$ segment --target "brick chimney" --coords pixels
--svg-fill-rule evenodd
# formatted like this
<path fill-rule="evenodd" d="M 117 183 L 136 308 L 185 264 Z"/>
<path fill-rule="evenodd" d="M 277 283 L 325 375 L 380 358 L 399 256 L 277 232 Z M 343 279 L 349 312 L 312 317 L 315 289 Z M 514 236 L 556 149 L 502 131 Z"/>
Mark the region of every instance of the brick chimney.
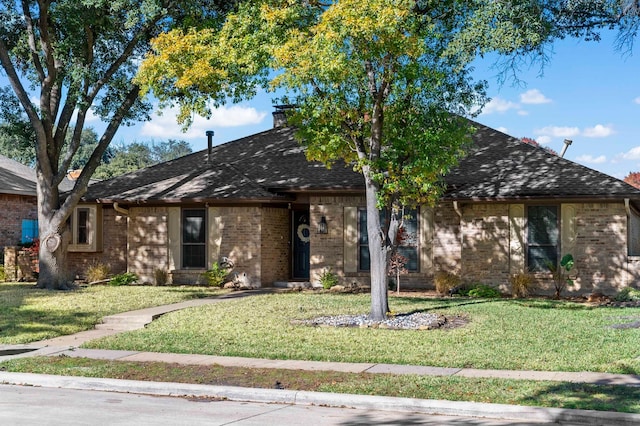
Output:
<path fill-rule="evenodd" d="M 295 108 L 295 105 L 288 104 L 286 105 L 275 105 L 275 111 L 272 113 L 273 117 L 273 127 L 275 128 L 288 127 L 287 116 L 287 112 Z"/>

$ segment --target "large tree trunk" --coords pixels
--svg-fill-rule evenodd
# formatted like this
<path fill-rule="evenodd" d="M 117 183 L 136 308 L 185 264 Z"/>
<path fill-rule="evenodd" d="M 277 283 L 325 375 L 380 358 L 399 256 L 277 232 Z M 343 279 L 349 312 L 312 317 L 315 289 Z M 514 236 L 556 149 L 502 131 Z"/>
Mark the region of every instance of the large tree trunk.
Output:
<path fill-rule="evenodd" d="M 53 290 L 68 290 L 73 286 L 67 268 L 66 258 L 69 239 L 69 235 L 67 223 L 68 214 L 64 214 L 61 208 L 59 200 L 59 190 L 38 171 L 38 181 L 37 185 L 38 199 L 38 219 L 40 246 L 39 253 L 39 273 L 36 287 Z"/>
<path fill-rule="evenodd" d="M 365 177 L 367 214 L 367 231 L 369 244 L 370 262 L 371 302 L 371 307 L 370 318 L 375 321 L 381 321 L 387 318 L 387 312 L 389 312 L 388 301 L 388 278 L 387 273 L 389 254 L 389 249 L 381 225 L 379 212 L 376 205 L 377 199 L 378 189 L 375 183 L 371 179 L 368 166 L 364 166 L 363 173 Z"/>

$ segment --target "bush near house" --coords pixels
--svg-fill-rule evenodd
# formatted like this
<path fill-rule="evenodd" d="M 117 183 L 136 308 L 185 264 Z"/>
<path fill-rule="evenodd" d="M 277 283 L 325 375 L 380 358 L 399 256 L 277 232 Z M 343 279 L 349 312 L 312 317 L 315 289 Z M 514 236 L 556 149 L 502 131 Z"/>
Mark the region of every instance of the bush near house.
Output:
<path fill-rule="evenodd" d="M 138 282 L 139 277 L 135 273 L 127 272 L 125 273 L 119 274 L 113 277 L 109 282 L 110 285 L 115 286 L 121 286 L 134 284 Z"/>
<path fill-rule="evenodd" d="M 453 289 L 461 285 L 461 281 L 460 277 L 452 273 L 448 272 L 440 271 L 434 277 L 434 283 L 437 293 L 441 295 L 447 295 Z"/>

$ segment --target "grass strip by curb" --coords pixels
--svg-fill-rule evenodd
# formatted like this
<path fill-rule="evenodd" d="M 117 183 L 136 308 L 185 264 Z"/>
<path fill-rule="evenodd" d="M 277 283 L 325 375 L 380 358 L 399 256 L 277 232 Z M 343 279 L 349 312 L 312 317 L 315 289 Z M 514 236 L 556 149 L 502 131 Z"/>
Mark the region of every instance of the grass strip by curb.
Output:
<path fill-rule="evenodd" d="M 131 362 L 62 357 L 34 357 L 10 360 L 0 363 L 0 367 L 3 371 L 75 376 L 108 378 L 264 388 L 273 388 L 278 384 L 286 389 L 341 393 L 458 401 L 467 401 L 503 404 L 636 413 L 640 413 L 640 388 L 618 386 L 520 380 L 402 375 L 271 369 L 254 369 L 234 367 L 183 365 L 154 362 Z"/>

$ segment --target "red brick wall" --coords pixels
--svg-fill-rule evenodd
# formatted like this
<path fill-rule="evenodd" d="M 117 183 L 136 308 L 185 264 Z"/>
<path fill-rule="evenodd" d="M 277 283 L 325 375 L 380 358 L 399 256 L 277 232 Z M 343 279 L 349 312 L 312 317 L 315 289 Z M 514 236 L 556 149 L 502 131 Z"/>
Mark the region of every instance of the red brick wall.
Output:
<path fill-rule="evenodd" d="M 22 220 L 24 219 L 37 220 L 37 206 L 36 197 L 32 196 L 5 194 L 0 194 L 0 252 L 7 246 L 15 246 L 21 242 Z"/>

